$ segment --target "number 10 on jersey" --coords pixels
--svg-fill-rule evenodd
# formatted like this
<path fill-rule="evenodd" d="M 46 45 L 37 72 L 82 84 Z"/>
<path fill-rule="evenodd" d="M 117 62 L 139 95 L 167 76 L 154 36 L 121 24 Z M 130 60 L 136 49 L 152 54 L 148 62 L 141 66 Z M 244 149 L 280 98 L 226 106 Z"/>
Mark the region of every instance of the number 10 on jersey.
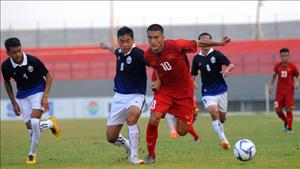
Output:
<path fill-rule="evenodd" d="M 165 71 L 169 71 L 173 69 L 172 68 L 169 62 L 162 62 L 164 63 L 160 63 L 160 64 L 163 68 Z"/>

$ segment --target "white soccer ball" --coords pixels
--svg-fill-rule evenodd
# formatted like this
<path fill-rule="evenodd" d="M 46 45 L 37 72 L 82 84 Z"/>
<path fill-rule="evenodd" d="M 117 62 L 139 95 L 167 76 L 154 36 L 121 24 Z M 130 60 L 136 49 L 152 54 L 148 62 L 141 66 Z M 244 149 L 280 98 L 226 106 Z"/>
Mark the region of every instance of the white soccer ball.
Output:
<path fill-rule="evenodd" d="M 241 139 L 243 140 L 239 140 L 234 146 L 234 154 L 237 159 L 241 161 L 248 161 L 252 159 L 255 155 L 256 151 L 255 144 L 251 141 L 247 139 Z"/>

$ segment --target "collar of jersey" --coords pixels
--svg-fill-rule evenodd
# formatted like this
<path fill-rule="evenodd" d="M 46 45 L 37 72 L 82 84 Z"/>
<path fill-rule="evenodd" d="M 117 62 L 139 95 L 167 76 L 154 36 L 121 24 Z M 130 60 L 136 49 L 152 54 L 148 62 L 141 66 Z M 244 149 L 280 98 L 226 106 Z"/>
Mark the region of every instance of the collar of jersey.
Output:
<path fill-rule="evenodd" d="M 209 53 L 208 51 L 207 56 L 215 50 L 212 48 L 210 48 Z M 204 56 L 201 50 L 199 53 L 199 55 Z"/>
<path fill-rule="evenodd" d="M 136 47 L 135 42 L 132 46 L 132 47 L 129 52 L 128 52 L 125 54 L 123 55 L 125 56 L 129 55 L 134 47 Z M 119 51 L 121 54 L 122 51 L 120 47 Z"/>
<path fill-rule="evenodd" d="M 10 60 L 13 67 L 14 68 L 18 67 L 16 66 L 21 66 L 19 67 L 26 65 L 27 65 L 27 56 L 24 52 L 23 55 L 23 62 L 20 64 L 15 63 L 11 57 Z"/>

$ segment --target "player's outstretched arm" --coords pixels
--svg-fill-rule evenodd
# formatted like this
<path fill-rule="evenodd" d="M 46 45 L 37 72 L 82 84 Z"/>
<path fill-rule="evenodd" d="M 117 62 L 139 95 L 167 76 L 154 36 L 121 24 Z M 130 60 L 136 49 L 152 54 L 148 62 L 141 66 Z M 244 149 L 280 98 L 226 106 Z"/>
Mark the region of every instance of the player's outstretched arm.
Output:
<path fill-rule="evenodd" d="M 205 47 L 220 46 L 224 46 L 231 42 L 231 39 L 229 37 L 225 37 L 219 42 L 211 40 L 207 40 L 203 39 L 199 40 L 196 40 L 198 48 L 199 47 Z"/>
<path fill-rule="evenodd" d="M 13 106 L 14 111 L 17 116 L 18 116 L 22 113 L 20 113 L 20 108 L 17 102 L 16 103 L 16 99 L 15 99 L 11 83 L 9 82 L 11 81 L 6 81 L 4 82 L 5 88 L 10 99 L 11 103 Z"/>
<path fill-rule="evenodd" d="M 52 84 L 53 78 L 53 74 L 52 76 L 51 72 L 48 72 L 46 76 L 46 84 L 44 94 L 42 98 L 42 106 L 44 107 L 44 111 L 47 112 L 49 110 L 49 106 L 48 99 L 49 94 Z"/>
<path fill-rule="evenodd" d="M 274 72 L 273 76 L 272 77 L 271 84 L 269 86 L 269 92 L 271 95 L 273 88 L 276 76 L 278 75 Z"/>
<path fill-rule="evenodd" d="M 114 53 L 115 47 L 114 47 L 111 45 L 110 45 L 100 42 L 100 48 L 107 50 L 113 53 Z"/>

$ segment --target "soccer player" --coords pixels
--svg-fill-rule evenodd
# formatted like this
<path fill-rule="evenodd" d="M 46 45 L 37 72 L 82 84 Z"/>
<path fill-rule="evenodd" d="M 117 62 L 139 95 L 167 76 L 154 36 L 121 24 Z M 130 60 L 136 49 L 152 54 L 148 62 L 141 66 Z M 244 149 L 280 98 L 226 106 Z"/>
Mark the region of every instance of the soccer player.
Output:
<path fill-rule="evenodd" d="M 151 108 L 151 113 L 148 125 L 147 127 L 146 138 L 148 150 L 148 155 L 145 159 L 145 164 L 150 164 L 155 163 L 155 156 L 156 158 L 155 148 L 158 135 L 158 126 L 161 118 L 168 112 L 177 118 L 176 128 L 179 135 L 182 136 L 186 135 L 190 127 L 193 120 L 194 110 L 193 111 L 194 91 L 193 84 L 191 76 L 189 72 L 190 71 L 189 62 L 185 53 L 196 52 L 197 47 L 213 46 L 217 45 L 222 46 L 230 42 L 230 39 L 226 37 L 220 42 L 216 42 L 209 40 L 165 40 L 163 27 L 158 24 L 152 24 L 147 29 L 147 36 L 150 47 L 145 53 L 145 60 L 148 66 L 152 67 L 157 73 L 159 79 L 152 84 L 152 88 L 155 88 L 153 102 Z M 159 80 L 161 81 L 161 85 L 158 85 Z"/>
<path fill-rule="evenodd" d="M 226 119 L 227 105 L 228 100 L 227 95 L 227 86 L 224 78 L 228 76 L 235 66 L 229 61 L 227 57 L 220 52 L 210 47 L 202 47 L 200 53 L 193 58 L 192 68 L 191 73 L 194 81 L 200 70 L 202 85 L 202 99 L 205 107 L 211 115 L 212 119 L 212 125 L 214 129 L 221 141 L 221 147 L 226 150 L 230 150 L 230 145 L 225 135 L 223 125 Z M 212 36 L 208 33 L 203 33 L 199 35 L 199 40 L 212 40 Z M 227 68 L 222 69 L 223 64 Z M 194 86 L 197 88 L 197 85 Z"/>
<path fill-rule="evenodd" d="M 274 107 L 279 118 L 281 118 L 284 123 L 284 131 L 287 132 L 292 132 L 292 127 L 294 104 L 294 77 L 298 78 L 296 79 L 295 88 L 298 89 L 299 85 L 300 76 L 296 66 L 292 63 L 289 62 L 289 49 L 287 48 L 283 48 L 281 49 L 280 50 L 280 56 L 281 62 L 277 63 L 274 68 L 274 73 L 272 77 L 271 83 L 269 86 L 269 92 L 272 93 L 273 88 L 276 76 L 278 76 L 278 80 L 275 100 L 274 105 Z M 286 111 L 286 116 L 283 112 L 284 107 Z"/>
<path fill-rule="evenodd" d="M 35 164 L 37 159 L 36 158 L 36 154 L 37 148 L 40 138 L 42 132 L 49 128 L 50 128 L 53 134 L 58 137 L 60 134 L 60 129 L 57 124 L 54 116 L 50 117 L 50 119 L 45 121 L 40 120 L 43 113 L 49 111 L 48 97 L 52 82 L 53 76 L 47 69 L 43 63 L 36 57 L 22 52 L 22 49 L 20 41 L 18 38 L 13 37 L 5 40 L 5 44 L 6 52 L 9 57 L 2 64 L 2 71 L 3 77 L 5 81 L 4 84 L 14 110 L 15 114 L 22 117 L 29 132 L 30 136 L 30 149 L 28 158 L 26 162 L 28 164 Z M 16 81 L 17 89 L 17 93 L 15 98 L 10 80 L 12 78 Z"/>
<path fill-rule="evenodd" d="M 125 147 L 130 154 L 129 161 L 133 164 L 142 164 L 144 160 L 140 160 L 138 156 L 138 151 L 140 136 L 140 131 L 137 123 L 142 111 L 145 100 L 146 86 L 147 80 L 145 64 L 144 57 L 144 51 L 136 47 L 135 48 L 133 30 L 130 28 L 124 26 L 118 30 L 117 35 L 120 48 L 115 48 L 106 44 L 100 43 L 101 48 L 106 49 L 114 53 L 116 57 L 116 74 L 114 80 L 114 93 L 111 111 L 108 118 L 107 125 L 107 141 L 115 145 Z M 120 131 L 125 121 L 127 122 L 128 128 L 128 140 L 121 135 Z"/>

